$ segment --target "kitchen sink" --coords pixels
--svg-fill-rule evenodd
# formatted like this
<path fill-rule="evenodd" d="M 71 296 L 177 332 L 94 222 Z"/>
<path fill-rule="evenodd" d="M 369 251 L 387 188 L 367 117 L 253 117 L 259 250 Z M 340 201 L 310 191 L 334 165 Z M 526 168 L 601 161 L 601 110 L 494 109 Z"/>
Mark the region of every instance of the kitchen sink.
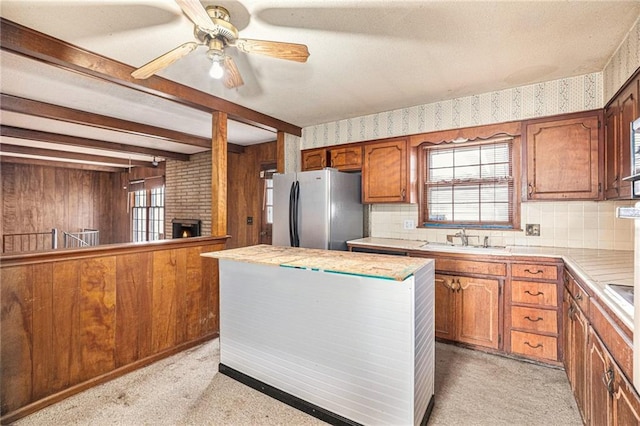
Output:
<path fill-rule="evenodd" d="M 612 296 L 627 313 L 633 316 L 634 308 L 634 287 L 632 286 L 612 283 L 608 283 L 605 287 L 605 292 Z"/>
<path fill-rule="evenodd" d="M 435 242 L 429 242 L 422 245 L 420 248 L 428 250 L 453 252 L 464 253 L 497 254 L 508 254 L 509 252 L 505 246 L 488 246 L 486 247 L 482 245 L 470 245 L 466 246 Z"/>

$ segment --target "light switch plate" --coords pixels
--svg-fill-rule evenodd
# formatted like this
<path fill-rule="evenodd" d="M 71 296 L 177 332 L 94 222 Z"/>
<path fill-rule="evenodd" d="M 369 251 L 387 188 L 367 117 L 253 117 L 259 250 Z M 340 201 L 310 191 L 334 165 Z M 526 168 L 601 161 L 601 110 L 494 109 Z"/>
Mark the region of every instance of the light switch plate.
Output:
<path fill-rule="evenodd" d="M 415 227 L 415 222 L 412 220 L 404 220 L 403 227 L 405 230 L 414 229 Z"/>
<path fill-rule="evenodd" d="M 540 236 L 540 225 L 538 224 L 526 224 L 526 236 Z"/>

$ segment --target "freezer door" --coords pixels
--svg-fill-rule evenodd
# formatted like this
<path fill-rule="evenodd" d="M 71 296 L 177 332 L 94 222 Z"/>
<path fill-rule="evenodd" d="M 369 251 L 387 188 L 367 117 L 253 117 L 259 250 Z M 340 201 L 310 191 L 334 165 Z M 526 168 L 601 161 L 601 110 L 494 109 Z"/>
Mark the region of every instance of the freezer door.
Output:
<path fill-rule="evenodd" d="M 361 178 L 360 174 L 333 172 L 330 176 L 331 180 L 330 209 L 330 235 L 328 248 L 332 250 L 347 250 L 347 241 L 363 237 L 363 207 L 361 203 Z"/>
<path fill-rule="evenodd" d="M 300 247 L 310 248 L 329 249 L 329 224 L 330 214 L 329 195 L 330 171 L 326 169 L 323 170 L 302 172 L 297 174 L 300 189 L 299 193 L 298 208 L 298 234 L 300 242 Z"/>
<path fill-rule="evenodd" d="M 273 192 L 273 216 L 272 239 L 272 244 L 278 246 L 291 246 L 290 239 L 289 214 L 290 205 L 289 201 L 291 188 L 296 179 L 296 173 L 289 173 L 285 174 L 273 174 L 273 183 L 274 187 Z"/>

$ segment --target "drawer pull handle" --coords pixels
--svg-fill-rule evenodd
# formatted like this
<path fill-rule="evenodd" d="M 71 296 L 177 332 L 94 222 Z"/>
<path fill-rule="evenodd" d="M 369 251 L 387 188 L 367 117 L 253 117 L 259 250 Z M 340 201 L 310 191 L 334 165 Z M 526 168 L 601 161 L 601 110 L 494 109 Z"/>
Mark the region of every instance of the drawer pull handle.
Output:
<path fill-rule="evenodd" d="M 581 293 L 577 293 L 576 297 L 575 295 L 576 300 L 580 301 L 584 298 L 583 297 Z"/>
<path fill-rule="evenodd" d="M 533 293 L 529 290 L 525 290 L 524 293 L 526 293 L 532 296 L 539 296 L 544 295 L 544 293 L 539 291 L 534 294 L 535 293 Z"/>
<path fill-rule="evenodd" d="M 535 322 L 543 320 L 543 318 L 542 317 L 538 317 L 535 319 L 533 319 L 529 316 L 525 316 L 524 318 L 532 322 Z"/>
<path fill-rule="evenodd" d="M 539 274 L 544 272 L 543 270 L 539 270 L 533 271 L 527 268 L 528 269 L 524 269 L 524 272 L 526 272 L 530 274 L 535 274 L 533 275 Z"/>
<path fill-rule="evenodd" d="M 525 341 L 524 344 L 532 348 L 534 348 L 534 349 L 543 347 L 543 344 L 539 343 L 534 346 L 532 345 L 527 341 Z"/>

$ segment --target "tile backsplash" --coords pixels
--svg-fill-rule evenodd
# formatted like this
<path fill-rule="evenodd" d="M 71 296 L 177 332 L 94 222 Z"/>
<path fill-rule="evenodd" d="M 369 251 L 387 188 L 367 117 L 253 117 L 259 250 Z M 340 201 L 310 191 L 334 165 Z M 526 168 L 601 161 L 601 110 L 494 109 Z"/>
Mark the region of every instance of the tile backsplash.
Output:
<path fill-rule="evenodd" d="M 466 234 L 478 235 L 480 243 L 488 235 L 490 245 L 548 246 L 578 248 L 587 248 L 633 250 L 634 238 L 633 221 L 615 218 L 616 207 L 634 205 L 634 201 L 605 201 L 601 202 L 581 201 L 567 202 L 527 202 L 521 204 L 521 219 L 522 231 L 490 231 L 471 229 Z M 446 235 L 456 233 L 458 229 L 428 229 L 420 228 L 408 230 L 403 228 L 404 220 L 412 220 L 417 224 L 418 212 L 418 204 L 375 204 L 369 207 L 370 227 L 370 237 L 395 238 L 446 243 Z M 540 225 L 540 236 L 525 236 L 524 228 L 527 223 Z"/>

